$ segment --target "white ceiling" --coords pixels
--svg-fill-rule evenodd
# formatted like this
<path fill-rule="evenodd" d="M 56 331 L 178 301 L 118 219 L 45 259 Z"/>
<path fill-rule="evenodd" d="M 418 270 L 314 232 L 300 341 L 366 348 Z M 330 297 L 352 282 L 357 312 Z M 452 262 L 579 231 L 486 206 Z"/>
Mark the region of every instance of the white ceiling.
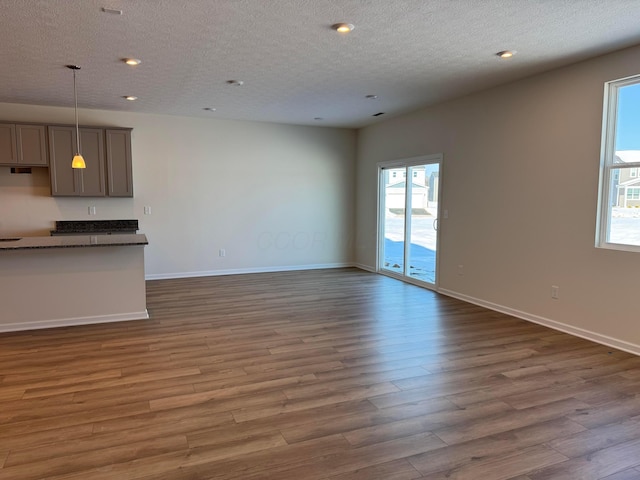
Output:
<path fill-rule="evenodd" d="M 640 0 L 0 0 L 0 102 L 73 106 L 72 73 L 64 65 L 75 63 L 83 68 L 78 74 L 79 107 L 86 108 L 346 127 L 359 127 L 425 106 L 618 49 L 640 43 Z M 356 28 L 348 35 L 340 35 L 329 28 L 336 22 L 352 22 Z M 508 48 L 519 52 L 512 60 L 500 60 L 494 53 Z M 144 61 L 139 67 L 128 67 L 119 60 L 124 57 L 136 57 Z M 122 16 L 101 12 L 102 7 L 123 10 Z M 231 78 L 245 81 L 241 88 L 225 84 Z M 137 95 L 140 100 L 128 103 L 122 95 Z M 377 100 L 366 100 L 368 93 L 380 96 Z M 202 107 L 216 107 L 216 112 L 205 112 Z M 381 117 L 371 117 L 378 112 L 387 112 Z"/>

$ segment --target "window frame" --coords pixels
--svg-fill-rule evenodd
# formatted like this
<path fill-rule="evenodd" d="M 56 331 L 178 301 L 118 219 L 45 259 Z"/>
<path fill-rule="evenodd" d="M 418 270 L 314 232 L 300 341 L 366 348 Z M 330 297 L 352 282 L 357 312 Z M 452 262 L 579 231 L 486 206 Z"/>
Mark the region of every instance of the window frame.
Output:
<path fill-rule="evenodd" d="M 614 243 L 609 241 L 609 236 L 611 224 L 611 208 L 610 201 L 611 197 L 612 173 L 616 170 L 621 171 L 627 169 L 640 168 L 640 162 L 617 164 L 615 162 L 618 103 L 620 89 L 631 85 L 640 84 L 640 74 L 606 82 L 604 86 L 603 107 L 603 116 L 598 199 L 596 236 L 595 247 L 636 252 L 640 252 L 640 245 Z"/>

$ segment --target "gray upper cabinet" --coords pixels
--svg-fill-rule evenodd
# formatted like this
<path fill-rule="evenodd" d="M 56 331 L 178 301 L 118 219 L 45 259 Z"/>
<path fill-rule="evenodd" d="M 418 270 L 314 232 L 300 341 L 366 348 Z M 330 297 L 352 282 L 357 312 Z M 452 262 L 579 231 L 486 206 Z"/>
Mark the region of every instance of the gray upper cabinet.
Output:
<path fill-rule="evenodd" d="M 76 147 L 75 127 L 67 126 L 49 126 L 48 130 L 49 134 L 49 145 L 51 190 L 53 196 L 133 197 L 132 163 L 131 152 L 131 129 L 80 128 L 81 151 L 86 163 L 87 169 L 71 169 L 71 163 Z"/>
<path fill-rule="evenodd" d="M 131 148 L 131 130 L 125 130 L 107 129 L 105 131 L 107 160 L 106 164 L 107 168 L 107 187 L 109 196 L 126 197 L 133 197 L 132 163 Z"/>
<path fill-rule="evenodd" d="M 48 130 L 49 134 L 49 148 L 51 188 L 53 196 L 83 196 L 100 197 L 106 195 L 105 170 L 104 129 L 80 128 L 80 137 L 81 151 L 86 163 L 87 169 L 71 169 L 71 161 L 76 151 L 76 131 L 74 126 L 49 126 Z"/>
<path fill-rule="evenodd" d="M 49 141 L 50 167 L 51 190 L 52 196 L 63 195 L 76 195 L 78 181 L 75 170 L 71 168 L 71 159 L 73 158 L 76 141 L 75 127 L 52 127 L 48 127 Z M 67 163 L 68 168 L 65 168 L 65 159 Z"/>
<path fill-rule="evenodd" d="M 40 125 L 0 124 L 0 165 L 17 166 L 48 166 L 48 161 L 46 134 L 46 130 L 44 126 Z"/>
<path fill-rule="evenodd" d="M 131 128 L 80 128 L 80 148 L 86 163 L 87 169 L 71 169 L 71 161 L 76 152 L 76 127 L 69 125 L 55 125 L 49 126 L 33 124 L 0 123 L 0 166 L 49 167 L 52 196 L 123 197 L 133 197 L 131 134 Z"/>
<path fill-rule="evenodd" d="M 48 157 L 46 135 L 46 128 L 42 125 L 16 125 L 16 136 L 18 160 L 18 164 L 28 166 L 46 166 L 49 164 Z"/>
<path fill-rule="evenodd" d="M 105 167 L 104 130 L 100 129 L 93 129 L 83 128 L 79 130 L 80 134 L 80 139 L 81 151 L 86 163 L 86 169 L 77 169 L 80 179 L 80 187 L 79 196 L 106 196 Z M 70 160 L 68 166 L 70 167 Z"/>
<path fill-rule="evenodd" d="M 17 149 L 16 140 L 15 125 L 11 124 L 0 124 L 0 165 L 13 165 L 17 164 Z"/>

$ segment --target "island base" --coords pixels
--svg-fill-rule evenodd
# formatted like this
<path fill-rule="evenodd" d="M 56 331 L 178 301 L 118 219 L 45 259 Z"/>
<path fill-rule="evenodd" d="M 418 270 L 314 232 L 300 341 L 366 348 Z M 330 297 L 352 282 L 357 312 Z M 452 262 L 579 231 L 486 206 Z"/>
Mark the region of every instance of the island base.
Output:
<path fill-rule="evenodd" d="M 68 248 L 19 250 L 0 253 L 0 332 L 144 319 L 149 318 L 146 308 L 146 293 L 144 271 L 144 246 L 112 246 L 97 248 Z"/>

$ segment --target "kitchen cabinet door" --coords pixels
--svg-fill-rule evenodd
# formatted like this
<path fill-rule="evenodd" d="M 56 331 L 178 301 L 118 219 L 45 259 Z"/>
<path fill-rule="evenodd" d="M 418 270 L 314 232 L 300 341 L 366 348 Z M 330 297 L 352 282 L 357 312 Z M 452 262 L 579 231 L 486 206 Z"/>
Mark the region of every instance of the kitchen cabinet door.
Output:
<path fill-rule="evenodd" d="M 0 165 L 13 165 L 17 164 L 17 150 L 15 124 L 0 124 Z"/>
<path fill-rule="evenodd" d="M 98 129 L 80 128 L 81 146 L 81 151 L 86 163 L 86 169 L 79 169 L 80 185 L 79 196 L 106 196 L 105 168 L 104 129 Z"/>
<path fill-rule="evenodd" d="M 51 126 L 47 128 L 49 133 L 49 149 L 51 188 L 53 196 L 105 196 L 105 166 L 104 143 L 104 129 L 80 128 L 81 151 L 86 163 L 87 169 L 71 169 L 71 161 L 76 151 L 76 132 L 75 127 Z"/>
<path fill-rule="evenodd" d="M 131 146 L 131 131 L 118 129 L 105 129 L 106 147 L 107 184 L 108 192 L 108 196 L 119 197 L 133 197 L 132 165 Z"/>
<path fill-rule="evenodd" d="M 49 143 L 50 173 L 51 187 L 53 196 L 76 196 L 77 186 L 79 182 L 75 170 L 71 168 L 71 161 L 73 157 L 76 143 L 76 133 L 74 127 L 59 127 L 50 126 L 48 129 Z"/>
<path fill-rule="evenodd" d="M 46 144 L 46 130 L 44 125 L 15 125 L 17 149 L 17 163 L 22 166 L 47 166 L 49 162 Z"/>

